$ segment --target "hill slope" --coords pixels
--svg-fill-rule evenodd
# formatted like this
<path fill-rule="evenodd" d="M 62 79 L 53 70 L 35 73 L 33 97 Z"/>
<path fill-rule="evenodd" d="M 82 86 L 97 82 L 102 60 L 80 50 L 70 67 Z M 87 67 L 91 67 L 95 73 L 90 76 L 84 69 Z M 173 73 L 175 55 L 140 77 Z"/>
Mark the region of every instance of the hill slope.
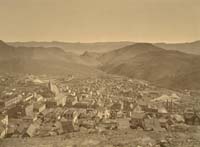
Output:
<path fill-rule="evenodd" d="M 98 59 L 103 63 L 102 70 L 108 73 L 122 75 L 134 78 L 141 79 L 153 82 L 157 85 L 169 88 L 178 88 L 185 89 L 183 88 L 192 89 L 200 89 L 200 56 L 195 55 L 187 54 L 177 51 L 171 51 L 162 49 L 151 44 L 145 43 L 138 43 L 133 45 L 132 45 L 113 51 L 104 54 Z"/>
<path fill-rule="evenodd" d="M 200 55 L 200 41 L 194 41 L 196 42 L 186 43 L 176 43 L 172 44 L 160 43 L 155 44 L 156 46 L 169 50 L 175 50 L 187 53 L 193 54 Z"/>
<path fill-rule="evenodd" d="M 98 59 L 102 54 L 101 53 L 91 52 L 86 51 L 85 53 L 84 51 L 84 53 L 80 55 L 80 57 L 85 63 L 86 64 L 92 66 L 100 66 L 101 65 L 101 61 L 100 63 Z"/>
<path fill-rule="evenodd" d="M 75 53 L 82 54 L 86 51 L 93 52 L 98 52 L 100 53 L 109 51 L 123 47 L 124 47 L 126 46 L 134 43 L 130 42 L 106 42 L 88 43 L 77 43 L 63 42 L 53 41 L 51 42 L 8 42 L 9 45 L 16 47 L 22 47 L 20 46 L 29 47 L 57 47 L 62 49 L 67 52 L 71 52 Z"/>
<path fill-rule="evenodd" d="M 83 74 L 87 75 L 88 73 L 95 74 L 100 72 L 96 69 L 92 68 L 82 64 L 81 65 L 82 61 L 79 56 L 69 53 L 64 52 L 62 49 L 53 47 L 48 48 L 36 47 L 30 47 L 32 48 L 24 47 L 17 47 L 17 48 L 10 46 L 6 44 L 2 41 L 0 41 L 0 72 L 5 72 L 22 73 L 26 73 L 47 74 L 63 74 L 67 73 L 74 74 Z"/>
<path fill-rule="evenodd" d="M 56 41 L 48 42 L 36 42 L 32 41 L 34 42 L 8 42 L 9 45 L 16 47 L 22 47 L 20 46 L 29 47 L 56 47 L 61 48 L 67 52 L 71 52 L 75 53 L 82 54 L 86 51 L 93 52 L 97 52 L 101 53 L 110 51 L 125 47 L 126 46 L 134 44 L 134 42 L 124 42 L 126 41 L 118 42 L 106 42 L 88 43 L 76 43 L 60 42 Z M 175 50 L 187 53 L 200 55 L 200 41 L 194 41 L 196 42 L 184 43 L 154 43 L 155 46 L 168 50 Z"/>

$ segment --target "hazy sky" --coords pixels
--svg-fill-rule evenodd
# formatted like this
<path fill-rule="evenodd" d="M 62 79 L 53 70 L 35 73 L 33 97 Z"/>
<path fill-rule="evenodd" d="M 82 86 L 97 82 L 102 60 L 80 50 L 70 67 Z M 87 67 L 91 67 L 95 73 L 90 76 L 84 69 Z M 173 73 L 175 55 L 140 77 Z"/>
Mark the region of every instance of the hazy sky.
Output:
<path fill-rule="evenodd" d="M 135 41 L 158 42 L 180 42 L 200 40 L 200 0 L 0 0 L 0 39 L 7 41 L 50 41 L 55 40 L 59 41 L 80 42 L 116 41 Z"/>

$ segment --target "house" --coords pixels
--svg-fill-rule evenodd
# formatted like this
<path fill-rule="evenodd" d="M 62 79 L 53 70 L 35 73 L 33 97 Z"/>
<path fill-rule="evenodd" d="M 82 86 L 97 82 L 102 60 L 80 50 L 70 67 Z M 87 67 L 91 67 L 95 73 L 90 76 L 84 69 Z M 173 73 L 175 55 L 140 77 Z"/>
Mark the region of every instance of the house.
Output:
<path fill-rule="evenodd" d="M 133 102 L 125 101 L 124 102 L 123 112 L 126 114 L 126 117 L 130 117 L 133 110 L 135 106 L 135 104 Z"/>
<path fill-rule="evenodd" d="M 87 129 L 94 129 L 96 125 L 96 122 L 93 120 L 86 120 L 88 119 L 80 121 L 79 125 L 80 123 L 80 125 L 78 126 L 83 127 Z"/>
<path fill-rule="evenodd" d="M 21 111 L 22 115 L 28 116 L 32 116 L 33 114 L 33 104 L 26 104 L 28 103 L 21 105 Z"/>
<path fill-rule="evenodd" d="M 97 128 L 101 129 L 105 129 L 112 130 L 118 129 L 119 123 L 117 121 L 111 120 L 105 120 L 103 121 L 98 123 Z"/>
<path fill-rule="evenodd" d="M 57 132 L 55 133 L 59 135 L 64 133 L 62 126 L 62 123 L 60 121 L 56 121 L 54 125 L 53 126 L 52 130 L 55 132 Z"/>
<path fill-rule="evenodd" d="M 118 111 L 117 113 L 116 111 L 116 117 L 118 118 L 122 118 L 126 117 L 127 113 L 126 115 L 126 112 L 122 111 Z"/>
<path fill-rule="evenodd" d="M 44 97 L 42 95 L 38 94 L 36 94 L 35 92 L 34 97 L 37 102 L 45 100 L 44 99 Z"/>
<path fill-rule="evenodd" d="M 33 108 L 34 112 L 38 112 L 39 113 L 45 110 L 46 108 L 46 104 L 44 103 L 38 102 L 34 104 L 34 110 Z"/>
<path fill-rule="evenodd" d="M 61 121 L 62 127 L 64 133 L 68 133 L 75 132 L 79 130 L 79 127 L 71 120 L 62 119 Z"/>
<path fill-rule="evenodd" d="M 8 115 L 0 114 L 0 122 L 1 122 L 6 125 L 8 125 Z"/>
<path fill-rule="evenodd" d="M 110 114 L 110 118 L 115 119 L 117 118 L 117 112 L 116 111 L 112 111 L 111 109 Z"/>
<path fill-rule="evenodd" d="M 176 123 L 184 123 L 185 121 L 184 117 L 182 115 L 176 114 L 172 114 L 174 115 L 170 115 L 170 120 Z"/>
<path fill-rule="evenodd" d="M 139 127 L 144 129 L 144 120 L 146 116 L 144 112 L 140 112 L 142 113 L 133 113 L 131 117 L 131 120 L 129 121 L 130 125 L 130 128 L 135 129 L 137 129 Z"/>
<path fill-rule="evenodd" d="M 158 113 L 158 108 L 157 107 L 152 105 L 148 105 L 148 106 L 145 110 L 145 112 L 152 114 L 154 114 Z"/>
<path fill-rule="evenodd" d="M 148 108 L 148 103 L 147 102 L 143 100 L 139 100 L 137 103 L 142 109 L 142 111 L 146 111 Z"/>
<path fill-rule="evenodd" d="M 32 122 L 32 120 L 22 119 L 10 118 L 12 119 L 9 119 L 8 131 L 7 136 L 10 137 L 17 137 L 21 136 L 20 137 L 24 135 L 26 131 L 26 130 Z"/>
<path fill-rule="evenodd" d="M 109 109 L 103 108 L 101 108 L 101 107 L 97 109 L 97 117 L 101 119 L 104 119 L 102 118 L 107 119 L 111 117 L 111 111 Z"/>
<path fill-rule="evenodd" d="M 32 122 L 28 122 L 20 121 L 20 122 L 16 124 L 14 134 L 13 136 L 23 136 L 26 132 L 27 129 L 31 123 Z"/>
<path fill-rule="evenodd" d="M 4 138 L 6 135 L 7 134 L 6 127 L 1 121 L 0 124 L 0 138 Z"/>
<path fill-rule="evenodd" d="M 192 111 L 188 111 L 184 113 L 184 115 L 185 123 L 189 125 L 200 125 L 200 113 Z"/>
<path fill-rule="evenodd" d="M 34 94 L 28 93 L 23 100 L 25 102 L 32 100 L 34 98 Z"/>
<path fill-rule="evenodd" d="M 132 113 L 140 113 L 144 112 L 142 107 L 140 105 L 136 104 L 133 106 L 133 110 Z M 132 114 L 131 115 L 132 117 Z"/>
<path fill-rule="evenodd" d="M 165 118 L 160 118 L 159 121 L 161 127 L 166 129 L 167 131 L 169 128 L 169 120 Z"/>
<path fill-rule="evenodd" d="M 66 98 L 66 102 L 65 106 L 69 107 L 73 107 L 71 106 L 76 103 L 78 98 L 76 96 L 68 95 Z"/>
<path fill-rule="evenodd" d="M 86 109 L 90 107 L 91 103 L 88 101 L 79 101 L 81 102 L 76 102 L 73 106 L 73 108 L 81 108 Z"/>
<path fill-rule="evenodd" d="M 129 119 L 128 118 L 125 118 L 121 119 L 117 119 L 118 124 L 119 122 L 119 127 L 117 128 L 122 129 L 128 129 L 130 125 L 129 124 Z"/>
<path fill-rule="evenodd" d="M 111 107 L 112 112 L 113 111 L 117 111 L 115 112 L 122 110 L 123 110 L 124 106 L 124 103 L 120 101 L 119 102 L 115 102 Z"/>
<path fill-rule="evenodd" d="M 28 128 L 26 132 L 25 136 L 32 137 L 36 135 L 37 128 L 38 130 L 39 128 L 39 124 L 35 123 L 32 123 Z"/>
<path fill-rule="evenodd" d="M 150 118 L 152 119 L 144 119 L 144 128 L 142 128 L 146 131 L 163 131 L 163 129 L 161 128 L 159 120 L 155 118 Z"/>
<path fill-rule="evenodd" d="M 75 110 L 73 109 L 69 109 L 65 111 L 63 117 L 67 120 L 69 120 L 74 122 L 78 119 L 79 113 Z"/>
<path fill-rule="evenodd" d="M 0 107 L 5 107 L 5 108 L 9 107 L 18 103 L 22 100 L 22 96 L 20 95 L 16 95 L 18 96 L 14 96 L 4 97 L 4 98 L 0 100 Z"/>
<path fill-rule="evenodd" d="M 8 115 L 4 115 L 0 114 L 0 138 L 4 138 L 6 135 L 8 131 Z"/>
<path fill-rule="evenodd" d="M 56 103 L 55 99 L 47 99 L 46 103 L 46 107 L 49 108 L 56 108 L 57 106 L 57 101 Z"/>
<path fill-rule="evenodd" d="M 156 113 L 160 116 L 167 116 L 169 114 L 166 108 L 164 107 L 159 107 L 158 109 L 158 113 Z"/>
<path fill-rule="evenodd" d="M 57 103 L 57 106 L 65 106 L 66 102 L 66 96 L 65 96 L 61 94 L 60 94 L 56 96 L 55 99 Z"/>
<path fill-rule="evenodd" d="M 63 95 L 60 94 L 55 97 L 51 98 L 50 98 L 46 100 L 46 104 L 47 108 L 56 108 L 58 106 L 65 106 L 66 104 L 66 97 Z"/>
<path fill-rule="evenodd" d="M 33 114 L 33 104 L 26 103 L 22 103 L 22 104 L 17 105 L 9 109 L 7 112 L 9 116 L 10 117 L 14 118 L 28 116 L 32 116 Z"/>

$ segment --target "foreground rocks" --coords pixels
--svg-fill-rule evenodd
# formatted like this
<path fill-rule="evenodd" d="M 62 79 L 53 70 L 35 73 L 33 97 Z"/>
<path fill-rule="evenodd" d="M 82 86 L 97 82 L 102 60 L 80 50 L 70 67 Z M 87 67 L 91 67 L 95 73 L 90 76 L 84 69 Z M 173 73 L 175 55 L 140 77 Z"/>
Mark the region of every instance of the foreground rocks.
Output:
<path fill-rule="evenodd" d="M 128 130 L 109 131 L 105 134 L 101 134 L 75 133 L 68 134 L 61 136 L 52 137 L 36 138 L 13 138 L 1 140 L 0 145 L 0 147 L 94 147 L 92 146 L 99 147 L 199 147 L 200 145 L 200 132 L 198 127 L 196 132 L 190 132 L 186 133 L 180 132 L 162 132 L 164 133 L 156 132 L 147 132 L 140 130 Z"/>

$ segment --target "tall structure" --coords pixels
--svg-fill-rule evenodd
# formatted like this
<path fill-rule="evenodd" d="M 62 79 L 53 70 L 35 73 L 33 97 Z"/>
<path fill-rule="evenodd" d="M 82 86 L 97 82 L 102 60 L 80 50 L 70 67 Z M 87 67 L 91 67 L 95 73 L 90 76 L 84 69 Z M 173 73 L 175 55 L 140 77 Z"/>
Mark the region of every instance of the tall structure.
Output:
<path fill-rule="evenodd" d="M 60 94 L 59 93 L 59 91 L 58 87 L 49 80 L 48 86 L 49 90 L 55 94 L 56 95 Z"/>

